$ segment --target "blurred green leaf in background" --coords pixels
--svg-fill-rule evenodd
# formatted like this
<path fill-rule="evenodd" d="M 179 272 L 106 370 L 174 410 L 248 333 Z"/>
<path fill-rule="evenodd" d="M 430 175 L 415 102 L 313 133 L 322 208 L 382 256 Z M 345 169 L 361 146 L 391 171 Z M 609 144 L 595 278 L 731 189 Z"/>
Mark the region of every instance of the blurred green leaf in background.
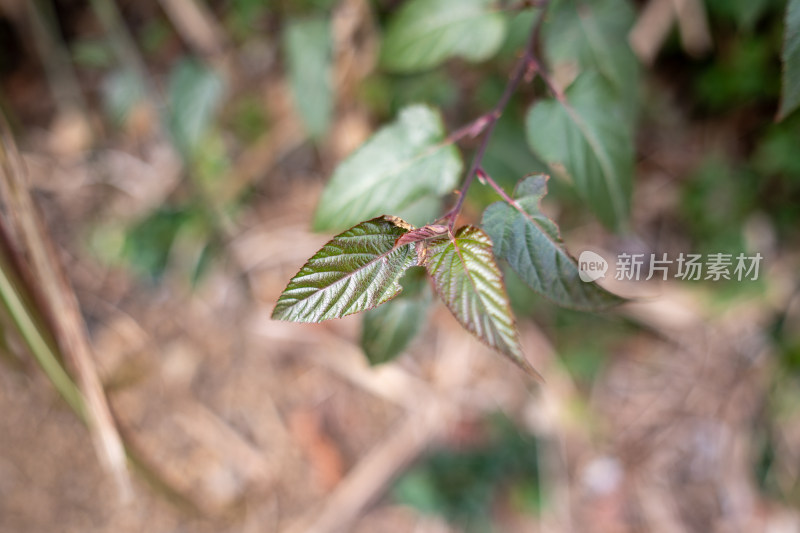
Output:
<path fill-rule="evenodd" d="M 283 41 L 289 76 L 295 108 L 312 137 L 319 140 L 324 136 L 330 126 L 333 109 L 332 56 L 332 45 L 329 20 L 321 18 L 290 20 L 284 30 Z"/>
<path fill-rule="evenodd" d="M 575 80 L 565 92 L 566 102 L 550 99 L 538 101 L 530 109 L 526 119 L 528 140 L 534 152 L 547 162 L 554 175 L 570 181 L 586 203 L 604 224 L 619 231 L 626 228 L 629 222 L 634 166 L 633 128 L 627 110 L 609 82 L 595 72 L 587 71 Z"/>
<path fill-rule="evenodd" d="M 361 346 L 370 364 L 375 365 L 390 361 L 404 351 L 421 330 L 426 321 L 432 301 L 432 294 L 422 267 L 411 267 L 401 281 L 403 291 L 391 304 L 378 307 L 365 313 L 362 326 Z"/>
<path fill-rule="evenodd" d="M 411 0 L 402 6 L 389 22 L 381 52 L 381 65 L 388 70 L 398 72 L 413 72 L 432 68 L 452 57 L 458 57 L 474 62 L 483 61 L 497 52 L 505 37 L 506 23 L 504 16 L 495 10 L 495 2 L 491 0 Z"/>
<path fill-rule="evenodd" d="M 460 154 L 453 145 L 441 142 L 445 139 L 444 126 L 438 112 L 426 106 L 416 105 L 402 110 L 396 121 L 380 129 L 364 144 L 338 166 L 326 186 L 315 214 L 313 226 L 316 231 L 334 231 L 344 229 L 370 217 L 383 214 L 399 215 L 417 227 L 432 221 L 439 212 L 438 202 L 429 201 L 450 192 L 456 185 L 462 169 Z M 415 210 L 421 203 L 432 208 L 428 213 Z"/>
<path fill-rule="evenodd" d="M 435 452 L 411 469 L 399 479 L 392 491 L 394 498 L 401 503 L 411 506 L 426 514 L 437 514 L 469 533 L 490 533 L 496 531 L 496 523 L 493 519 L 493 505 L 499 499 L 510 496 L 517 513 L 536 514 L 542 506 L 545 495 L 540 493 L 538 462 L 538 444 L 536 439 L 501 414 L 489 418 L 484 422 L 486 434 L 481 442 L 467 446 L 463 449 L 443 449 Z"/>
<path fill-rule="evenodd" d="M 224 87 L 221 78 L 210 68 L 196 60 L 184 59 L 175 66 L 170 74 L 168 89 L 168 99 L 167 103 L 169 112 L 168 123 L 170 133 L 185 157 L 191 161 L 200 146 L 203 138 L 209 129 L 221 104 L 224 93 Z"/>

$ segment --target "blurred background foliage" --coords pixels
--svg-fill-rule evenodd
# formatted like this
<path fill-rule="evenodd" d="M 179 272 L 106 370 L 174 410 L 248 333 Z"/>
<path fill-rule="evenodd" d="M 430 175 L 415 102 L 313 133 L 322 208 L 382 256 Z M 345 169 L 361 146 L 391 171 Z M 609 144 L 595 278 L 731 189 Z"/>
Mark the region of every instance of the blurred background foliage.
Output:
<path fill-rule="evenodd" d="M 510 419 L 498 414 L 483 420 L 478 442 L 457 443 L 452 449 L 435 452 L 404 474 L 393 489 L 393 495 L 398 501 L 416 508 L 422 512 L 443 515 L 466 532 L 495 532 L 497 527 L 492 518 L 491 507 L 501 502 L 507 502 L 518 513 L 537 513 L 547 495 L 539 493 L 539 486 L 536 441 L 533 437 L 520 431 Z"/>
<path fill-rule="evenodd" d="M 200 3 L 211 36 L 188 37 L 173 14 L 154 1 L 104 0 L 25 0 L 0 2 L 0 106 L 28 150 L 49 150 L 41 139 L 54 120 L 77 109 L 80 117 L 59 133 L 66 155 L 101 149 L 143 151 L 148 135 L 173 148 L 180 161 L 177 178 L 164 177 L 164 190 L 142 208 L 96 225 L 91 210 L 74 231 L 79 246 L 104 265 L 130 272 L 146 287 L 159 286 L 168 275 L 196 285 L 215 264 L 231 261 L 228 245 L 238 222 L 273 204 L 276 189 L 295 179 L 314 192 L 355 143 L 336 145 L 339 120 L 355 106 L 370 129 L 393 119 L 401 108 L 420 101 L 440 108 L 450 130 L 483 113 L 497 101 L 524 40 L 533 14 L 526 11 L 511 19 L 504 42 L 492 59 L 476 64 L 457 59 L 420 73 L 392 73 L 375 64 L 376 47 L 355 62 L 372 61 L 351 86 L 342 87 L 336 65 L 334 0 L 210 0 Z M 637 128 L 633 234 L 614 236 L 596 230 L 597 222 L 568 183 L 551 179 L 545 209 L 554 215 L 564 235 L 584 244 L 596 238 L 628 250 L 734 254 L 758 250 L 786 259 L 797 282 L 800 223 L 800 113 L 776 123 L 780 86 L 785 0 L 705 0 L 710 47 L 688 51 L 676 24 L 634 88 L 642 95 Z M 498 415 L 478 422 L 468 445 L 453 445 L 434 451 L 400 477 L 388 497 L 423 513 L 438 514 L 465 531 L 498 531 L 492 521 L 497 506 L 509 505 L 519 513 L 536 515 L 549 501 L 538 481 L 537 440 L 520 423 Z M 799 508 L 800 480 L 795 474 L 797 450 L 786 450 L 787 434 L 800 425 L 800 334 L 796 308 L 775 309 L 766 335 L 775 353 L 767 396 L 751 435 L 759 451 L 751 471 L 765 494 Z M 550 340 L 586 403 L 621 345 L 648 326 L 620 315 L 594 315 L 558 309 L 529 292 L 511 271 L 505 277 L 517 317 L 535 320 Z M 509 191 L 523 175 L 547 170 L 526 146 L 524 116 L 532 97 L 544 93 L 538 82 L 514 98 L 496 128 L 484 162 L 486 170 Z M 291 103 L 281 111 L 299 117 L 304 132 L 279 155 L 285 182 L 273 183 L 266 169 L 240 170 L 239 159 L 268 139 L 294 136 L 281 121 L 280 96 L 262 86 L 287 85 Z M 731 302 L 768 290 L 769 280 L 752 283 L 685 281 L 707 295 L 721 315 Z M 402 1 L 370 0 L 367 30 L 355 40 L 378 39 Z M 474 186 L 469 192 L 466 216 L 473 218 L 497 198 L 489 188 Z M 413 315 L 412 331 L 424 327 L 425 312 L 413 301 L 397 316 L 371 315 L 379 324 Z M 378 344 L 368 354 L 375 363 L 393 357 L 392 341 L 366 340 Z M 663 190 L 671 199 L 665 207 L 651 197 Z M 58 66 L 42 58 L 60 54 L 69 61 Z M 649 2 L 629 2 L 639 15 Z M 412 295 L 418 300 L 429 298 L 424 288 Z M 475 146 L 466 140 L 465 155 Z"/>

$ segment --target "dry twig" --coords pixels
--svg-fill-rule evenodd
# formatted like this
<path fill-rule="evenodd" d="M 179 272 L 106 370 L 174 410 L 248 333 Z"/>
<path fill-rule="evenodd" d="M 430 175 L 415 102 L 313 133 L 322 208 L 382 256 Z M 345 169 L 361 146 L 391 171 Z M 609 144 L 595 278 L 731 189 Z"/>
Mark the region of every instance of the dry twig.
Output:
<path fill-rule="evenodd" d="M 26 280 L 28 288 L 56 341 L 60 352 L 75 379 L 82 396 L 83 412 L 101 462 L 114 477 L 121 497 L 128 500 L 131 493 L 124 448 L 113 419 L 93 359 L 92 350 L 75 294 L 61 267 L 55 248 L 44 227 L 28 188 L 26 170 L 8 127 L 0 116 L 0 142 L 3 178 L 0 190 L 5 208 L 3 229 L 5 238 L 13 248 L 11 252 L 17 256 L 16 264 L 23 266 L 29 275 Z"/>

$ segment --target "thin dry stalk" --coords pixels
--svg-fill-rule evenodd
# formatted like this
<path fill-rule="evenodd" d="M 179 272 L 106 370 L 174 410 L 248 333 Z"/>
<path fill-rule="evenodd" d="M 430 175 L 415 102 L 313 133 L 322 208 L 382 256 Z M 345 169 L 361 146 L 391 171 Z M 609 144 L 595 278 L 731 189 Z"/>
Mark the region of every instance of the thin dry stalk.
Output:
<path fill-rule="evenodd" d="M 227 38 L 224 31 L 206 5 L 195 0 L 160 0 L 160 4 L 180 35 L 195 51 L 213 61 L 219 58 L 227 46 Z"/>
<path fill-rule="evenodd" d="M 126 70 L 135 74 L 146 89 L 151 101 L 160 102 L 159 94 L 155 91 L 150 82 L 146 65 L 139 54 L 135 41 L 125 25 L 114 0 L 90 0 L 92 8 L 104 29 L 114 53 L 121 62 Z"/>
<path fill-rule="evenodd" d="M 673 26 L 677 23 L 683 48 L 690 55 L 698 57 L 708 52 L 712 47 L 712 41 L 704 6 L 697 0 L 651 0 L 643 9 L 629 35 L 629 41 L 632 48 L 641 61 L 647 64 L 652 64 L 663 46 Z"/>
<path fill-rule="evenodd" d="M 678 26 L 683 46 L 687 53 L 695 57 L 700 57 L 712 49 L 712 41 L 705 10 L 703 3 L 699 0 L 673 0 L 673 4 L 676 12 L 678 22 Z"/>
<path fill-rule="evenodd" d="M 332 533 L 351 530 L 353 525 L 360 517 L 369 504 L 375 500 L 405 468 L 422 454 L 431 444 L 444 435 L 448 428 L 452 426 L 457 410 L 447 409 L 443 402 L 430 405 L 422 412 L 410 413 L 407 419 L 384 441 L 371 450 L 351 471 L 324 502 L 312 520 L 303 519 L 285 529 L 285 533 Z"/>
<path fill-rule="evenodd" d="M 643 63 L 651 65 L 663 46 L 674 24 L 676 15 L 672 0 L 652 0 L 643 9 L 629 35 L 629 42 L 634 52 Z"/>
<path fill-rule="evenodd" d="M 45 5 L 39 0 L 31 0 L 23 4 L 27 7 L 28 18 L 35 44 L 39 53 L 56 104 L 62 107 L 61 113 L 80 111 L 85 115 L 87 106 L 71 63 L 71 58 L 56 28 L 53 13 L 52 5 Z"/>
<path fill-rule="evenodd" d="M 34 283 L 28 280 L 29 290 L 56 341 L 60 352 L 82 395 L 84 414 L 98 454 L 105 468 L 114 476 L 122 500 L 129 499 L 131 492 L 124 448 L 110 411 L 93 359 L 92 350 L 74 291 L 61 268 L 54 246 L 46 232 L 28 188 L 26 168 L 4 119 L 0 116 L 0 160 L 3 171 L 0 193 L 5 210 L 3 215 L 6 219 L 3 229 L 10 228 L 9 234 L 4 236 L 17 256 L 17 264 L 23 265 Z"/>

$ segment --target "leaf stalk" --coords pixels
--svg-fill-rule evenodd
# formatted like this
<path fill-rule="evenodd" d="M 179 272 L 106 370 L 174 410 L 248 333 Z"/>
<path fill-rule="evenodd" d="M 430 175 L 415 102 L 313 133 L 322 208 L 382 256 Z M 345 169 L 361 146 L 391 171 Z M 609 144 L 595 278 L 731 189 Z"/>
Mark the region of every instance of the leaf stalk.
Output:
<path fill-rule="evenodd" d="M 463 208 L 467 192 L 480 168 L 495 126 L 516 90 L 523 81 L 530 82 L 537 73 L 541 75 L 540 65 L 536 57 L 535 49 L 538 41 L 548 2 L 530 2 L 543 9 L 532 25 L 529 36 L 522 55 L 515 65 L 510 78 L 501 96 L 493 109 L 466 126 L 455 131 L 450 137 L 459 140 L 469 135 L 473 137 L 484 135 L 475 153 L 462 185 L 458 192 L 458 199 L 454 207 L 436 222 L 445 222 L 452 231 L 455 227 L 456 221 Z"/>

